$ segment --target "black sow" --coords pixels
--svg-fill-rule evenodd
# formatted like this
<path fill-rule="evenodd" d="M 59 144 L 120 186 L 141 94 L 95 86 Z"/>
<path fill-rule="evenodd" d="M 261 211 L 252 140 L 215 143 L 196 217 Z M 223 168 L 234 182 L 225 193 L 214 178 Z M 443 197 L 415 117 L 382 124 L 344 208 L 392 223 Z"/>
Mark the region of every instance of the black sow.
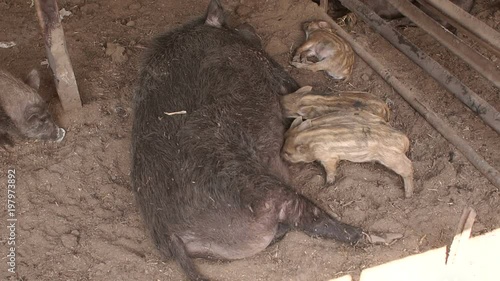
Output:
<path fill-rule="evenodd" d="M 263 250 L 274 240 L 293 228 L 301 230 L 312 236 L 336 239 L 353 244 L 363 237 L 362 230 L 342 223 L 332 218 L 309 201 L 292 190 L 287 183 L 287 169 L 280 157 L 284 128 L 279 96 L 299 89 L 297 83 L 253 41 L 257 37 L 246 31 L 230 30 L 224 25 L 223 11 L 219 1 L 211 1 L 205 19 L 185 26 L 154 39 L 140 71 L 139 83 L 134 100 L 135 113 L 132 136 L 132 183 L 142 214 L 155 242 L 162 254 L 176 259 L 190 280 L 207 280 L 198 271 L 191 258 L 196 257 L 232 260 L 251 256 Z"/>

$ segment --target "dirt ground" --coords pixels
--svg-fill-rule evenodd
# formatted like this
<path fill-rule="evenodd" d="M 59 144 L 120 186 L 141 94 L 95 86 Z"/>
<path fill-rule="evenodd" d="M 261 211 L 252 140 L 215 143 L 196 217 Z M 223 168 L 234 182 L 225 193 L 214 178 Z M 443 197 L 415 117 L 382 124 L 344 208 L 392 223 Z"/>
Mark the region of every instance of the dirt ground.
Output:
<path fill-rule="evenodd" d="M 131 101 L 141 53 L 154 35 L 178 26 L 204 14 L 207 1 L 107 0 L 58 0 L 59 6 L 71 12 L 63 21 L 68 46 L 84 106 L 80 111 L 62 112 L 46 61 L 43 38 L 30 0 L 0 0 L 0 41 L 14 41 L 17 46 L 0 50 L 0 67 L 22 78 L 34 67 L 42 73 L 42 94 L 60 125 L 68 130 L 66 139 L 60 144 L 18 140 L 14 149 L 0 150 L 1 214 L 2 222 L 0 232 L 1 255 L 0 279 L 29 281 L 80 280 L 183 280 L 183 276 L 175 262 L 162 259 L 145 230 L 130 188 L 129 173 L 130 165 Z M 411 141 L 409 157 L 414 162 L 416 190 L 412 198 L 404 200 L 402 181 L 398 175 L 376 163 L 357 164 L 344 162 L 339 167 L 338 181 L 332 186 L 323 186 L 324 171 L 317 165 L 295 165 L 297 189 L 346 222 L 363 227 L 366 231 L 397 232 L 404 234 L 402 239 L 389 246 L 379 245 L 361 248 L 309 237 L 299 232 L 289 232 L 283 240 L 251 258 L 229 262 L 198 260 L 197 264 L 206 275 L 217 280 L 326 280 L 351 273 L 355 280 L 362 269 L 446 245 L 451 240 L 464 206 L 472 206 L 478 213 L 472 234 L 478 235 L 500 227 L 500 192 L 372 70 L 358 57 L 350 83 L 337 83 L 324 75 L 291 68 L 288 63 L 294 49 L 304 40 L 300 22 L 322 17 L 321 10 L 309 0 L 225 0 L 224 4 L 227 10 L 254 25 L 267 51 L 303 85 L 311 85 L 320 90 L 366 90 L 385 100 L 392 109 L 391 124 L 408 135 Z M 361 21 L 350 33 L 387 66 L 496 169 L 500 169 L 500 137 L 476 116 Z M 452 72 L 484 99 L 500 111 L 500 91 L 418 28 L 400 29 L 406 36 Z M 7 272 L 8 235 L 6 201 L 7 169 L 16 170 L 16 274 Z M 495 29 L 500 31 L 500 10 L 489 7 L 493 0 L 478 0 L 471 13 Z M 487 56 L 498 64 L 500 58 Z"/>

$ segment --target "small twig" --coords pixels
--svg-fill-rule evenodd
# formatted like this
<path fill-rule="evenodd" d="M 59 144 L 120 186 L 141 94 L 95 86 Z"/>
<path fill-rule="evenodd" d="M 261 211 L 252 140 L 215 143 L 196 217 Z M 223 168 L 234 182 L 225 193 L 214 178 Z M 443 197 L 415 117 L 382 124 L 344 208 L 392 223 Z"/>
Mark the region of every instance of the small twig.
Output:
<path fill-rule="evenodd" d="M 348 202 L 347 202 L 341 205 L 341 208 L 344 208 L 356 202 L 357 201 L 353 200 Z"/>
<path fill-rule="evenodd" d="M 427 235 L 428 234 L 424 234 L 419 240 L 418 244 L 421 245 L 425 239 Z"/>
<path fill-rule="evenodd" d="M 188 113 L 184 110 L 180 110 L 182 111 L 170 112 L 165 112 L 163 113 L 169 116 L 176 115 L 186 114 Z"/>
<path fill-rule="evenodd" d="M 16 46 L 16 43 L 12 41 L 8 42 L 0 42 L 0 48 L 6 48 L 4 49 L 10 48 Z"/>

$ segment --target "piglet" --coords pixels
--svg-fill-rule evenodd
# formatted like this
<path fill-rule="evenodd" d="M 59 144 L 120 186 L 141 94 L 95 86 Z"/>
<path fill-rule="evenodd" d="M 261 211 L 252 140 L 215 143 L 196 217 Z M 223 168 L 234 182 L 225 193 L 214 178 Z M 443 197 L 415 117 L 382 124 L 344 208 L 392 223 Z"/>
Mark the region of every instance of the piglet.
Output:
<path fill-rule="evenodd" d="M 326 95 L 312 93 L 312 86 L 304 86 L 293 93 L 285 95 L 281 97 L 281 102 L 285 116 L 289 118 L 293 118 L 301 116 L 305 119 L 315 118 L 329 113 L 343 111 L 366 111 L 376 115 L 388 122 L 390 117 L 390 112 L 389 108 L 385 102 L 373 95 L 367 92 L 355 91 L 342 91 Z"/>
<path fill-rule="evenodd" d="M 342 112 L 329 114 L 316 118 L 303 121 L 301 116 L 295 119 L 287 133 L 284 145 L 282 149 L 282 155 L 285 160 L 294 163 L 319 161 L 326 170 L 328 183 L 334 183 L 337 165 L 340 160 L 348 160 L 354 162 L 362 162 L 377 161 L 402 176 L 404 181 L 405 197 L 411 197 L 413 190 L 413 169 L 411 161 L 405 155 L 409 148 L 409 139 L 402 133 L 389 126 L 377 116 L 367 112 L 362 113 L 362 117 L 358 114 L 348 114 Z"/>
<path fill-rule="evenodd" d="M 307 69 L 315 72 L 321 70 L 326 71 L 328 75 L 335 79 L 341 80 L 342 79 L 348 80 L 351 76 L 355 58 L 354 53 L 350 45 L 338 35 L 326 21 L 312 21 L 304 24 L 303 28 L 306 34 L 306 40 L 296 51 L 295 55 L 290 63 L 294 67 Z"/>

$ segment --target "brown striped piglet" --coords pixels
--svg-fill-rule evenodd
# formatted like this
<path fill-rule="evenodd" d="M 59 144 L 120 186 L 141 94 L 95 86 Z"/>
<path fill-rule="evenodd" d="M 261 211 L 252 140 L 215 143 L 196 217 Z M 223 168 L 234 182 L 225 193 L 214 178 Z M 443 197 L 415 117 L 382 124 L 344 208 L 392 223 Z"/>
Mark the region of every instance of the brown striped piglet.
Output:
<path fill-rule="evenodd" d="M 382 119 L 388 122 L 390 117 L 390 110 L 386 103 L 375 96 L 367 92 L 355 91 L 348 91 L 336 92 L 328 95 L 318 94 L 313 94 L 311 86 L 304 86 L 295 92 L 281 97 L 281 102 L 285 117 L 292 118 L 301 116 L 305 119 L 315 118 L 329 113 L 343 111 L 366 111 L 378 116 Z"/>
<path fill-rule="evenodd" d="M 353 162 L 364 162 L 375 161 L 380 163 L 402 176 L 404 181 L 405 197 L 411 197 L 413 190 L 413 167 L 411 162 L 405 155 L 409 148 L 409 139 L 402 133 L 389 126 L 379 117 L 368 112 L 353 114 L 346 114 L 342 112 L 329 114 L 316 118 L 302 121 L 302 117 L 297 117 L 286 134 L 285 142 L 282 149 L 282 155 L 285 160 L 294 163 L 319 161 L 325 169 L 328 183 L 334 183 L 337 165 L 340 160 L 347 160 Z"/>
<path fill-rule="evenodd" d="M 343 79 L 348 80 L 351 76 L 355 58 L 354 53 L 350 45 L 343 39 L 337 35 L 330 25 L 325 21 L 312 21 L 304 24 L 303 27 L 306 34 L 306 40 L 297 50 L 290 64 L 297 68 L 304 68 L 315 72 L 323 70 L 331 77 L 338 80 Z"/>

